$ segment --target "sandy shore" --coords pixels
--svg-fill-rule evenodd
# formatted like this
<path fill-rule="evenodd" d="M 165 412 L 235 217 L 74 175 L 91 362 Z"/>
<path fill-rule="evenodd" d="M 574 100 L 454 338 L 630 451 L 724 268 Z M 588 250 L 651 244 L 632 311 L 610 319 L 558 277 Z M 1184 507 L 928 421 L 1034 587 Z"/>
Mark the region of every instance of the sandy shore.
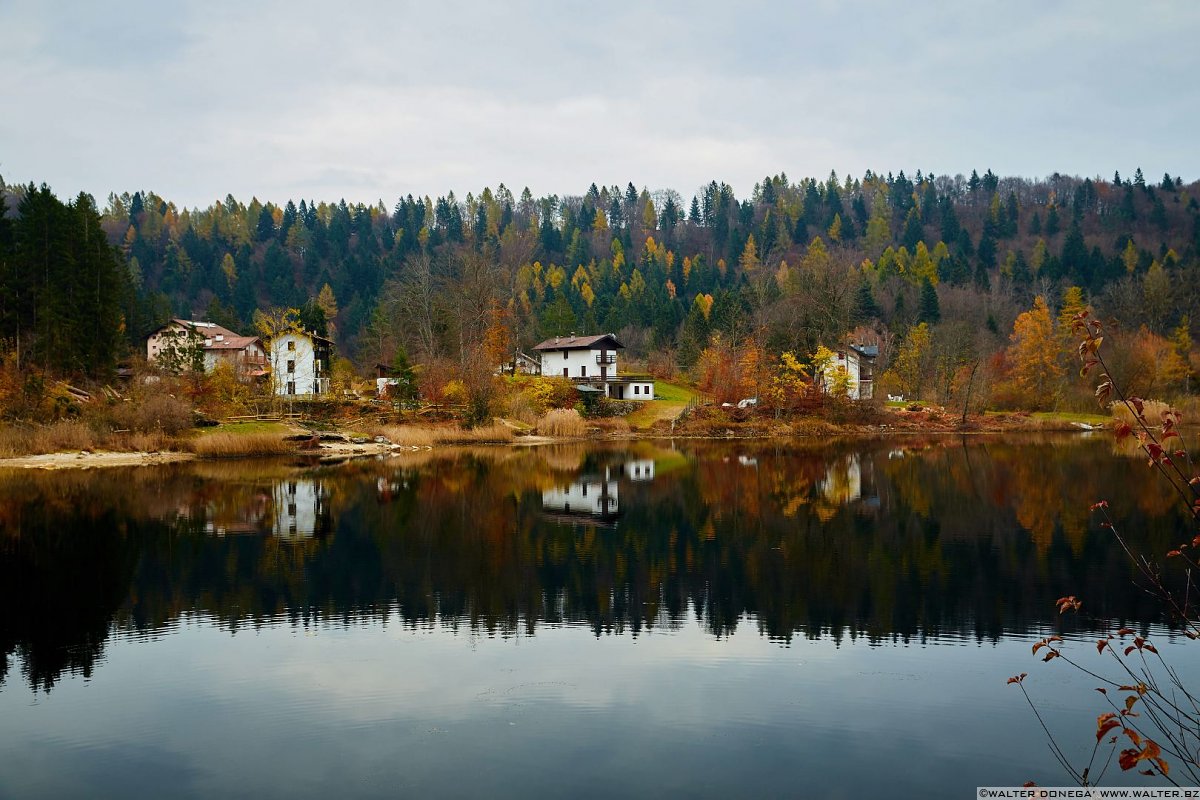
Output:
<path fill-rule="evenodd" d="M 150 466 L 168 463 L 196 460 L 196 456 L 192 453 L 174 452 L 125 452 L 86 451 L 47 454 L 0 459 L 0 469 L 86 469 L 102 467 Z"/>

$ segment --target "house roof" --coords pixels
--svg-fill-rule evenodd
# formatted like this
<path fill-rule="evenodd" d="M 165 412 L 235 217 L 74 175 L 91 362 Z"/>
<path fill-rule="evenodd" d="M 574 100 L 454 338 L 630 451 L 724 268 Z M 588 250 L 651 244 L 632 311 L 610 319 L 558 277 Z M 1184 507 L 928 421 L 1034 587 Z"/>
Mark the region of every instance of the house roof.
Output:
<path fill-rule="evenodd" d="M 289 335 L 295 335 L 300 337 L 309 338 L 315 341 L 319 341 L 329 345 L 333 345 L 333 341 L 325 337 L 319 335 L 314 332 L 299 330 L 292 330 L 279 334 L 277 340 Z"/>
<path fill-rule="evenodd" d="M 211 322 L 190 320 L 174 318 L 169 322 L 152 333 L 157 333 L 165 329 L 176 325 L 186 328 L 194 329 L 197 334 L 206 338 L 212 338 L 219 334 L 225 337 L 240 337 L 240 335 L 228 329 Z"/>
<path fill-rule="evenodd" d="M 590 349 L 599 349 L 603 347 L 609 349 L 624 349 L 624 345 L 617 340 L 614 334 L 609 333 L 597 335 L 560 337 L 548 339 L 532 348 L 537 351 L 553 350 Z"/>
<path fill-rule="evenodd" d="M 259 341 L 258 337 L 252 336 L 235 336 L 225 336 L 221 341 L 215 338 L 207 339 L 204 346 L 204 350 L 241 350 L 246 348 Z"/>
<path fill-rule="evenodd" d="M 878 357 L 879 351 L 878 345 L 858 345 L 852 344 L 848 347 L 853 350 L 861 356 L 866 358 L 873 359 Z"/>

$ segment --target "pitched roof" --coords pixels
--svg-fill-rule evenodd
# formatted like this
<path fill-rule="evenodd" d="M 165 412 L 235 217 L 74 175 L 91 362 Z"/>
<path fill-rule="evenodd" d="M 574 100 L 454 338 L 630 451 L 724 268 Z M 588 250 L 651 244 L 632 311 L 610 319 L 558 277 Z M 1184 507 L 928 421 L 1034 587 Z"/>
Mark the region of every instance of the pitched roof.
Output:
<path fill-rule="evenodd" d="M 547 350 L 580 349 L 598 349 L 602 346 L 613 349 L 624 349 L 624 345 L 617 340 L 614 334 L 609 333 L 597 335 L 583 336 L 556 337 L 548 339 L 537 345 L 533 349 L 539 351 Z"/>
<path fill-rule="evenodd" d="M 212 338 L 217 335 L 221 335 L 227 338 L 232 337 L 240 337 L 240 335 L 230 330 L 211 322 L 180 319 L 181 318 L 173 318 L 169 323 L 158 330 L 168 327 L 173 323 L 186 328 L 194 329 L 196 333 L 207 338 Z"/>
<path fill-rule="evenodd" d="M 314 332 L 302 330 L 289 330 L 278 335 L 275 340 L 277 341 L 288 335 L 293 335 L 314 340 L 314 342 L 322 342 L 331 346 L 334 344 L 332 340 L 323 336 L 319 335 Z"/>
<path fill-rule="evenodd" d="M 204 346 L 204 350 L 243 350 L 259 340 L 258 337 L 250 336 L 235 336 L 225 336 L 221 341 L 215 338 L 207 339 Z"/>

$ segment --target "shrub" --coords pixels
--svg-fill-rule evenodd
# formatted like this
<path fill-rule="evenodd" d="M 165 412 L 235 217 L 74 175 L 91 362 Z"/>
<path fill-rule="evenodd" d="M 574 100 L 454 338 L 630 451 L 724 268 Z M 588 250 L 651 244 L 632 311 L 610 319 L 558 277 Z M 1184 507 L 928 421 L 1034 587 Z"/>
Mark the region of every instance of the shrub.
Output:
<path fill-rule="evenodd" d="M 142 433 L 162 433 L 170 435 L 176 435 L 193 428 L 193 416 L 191 406 L 186 401 L 164 394 L 150 396 L 140 403 L 123 403 L 113 406 L 110 413 L 111 423 L 117 428 Z"/>
<path fill-rule="evenodd" d="M 509 417 L 531 425 L 535 424 L 539 416 L 539 411 L 524 393 L 518 393 L 510 396 L 507 400 L 506 414 Z"/>
<path fill-rule="evenodd" d="M 578 400 L 578 394 L 570 380 L 560 377 L 539 376 L 520 380 L 521 393 L 535 409 L 535 413 L 541 414 L 552 408 L 569 408 Z"/>

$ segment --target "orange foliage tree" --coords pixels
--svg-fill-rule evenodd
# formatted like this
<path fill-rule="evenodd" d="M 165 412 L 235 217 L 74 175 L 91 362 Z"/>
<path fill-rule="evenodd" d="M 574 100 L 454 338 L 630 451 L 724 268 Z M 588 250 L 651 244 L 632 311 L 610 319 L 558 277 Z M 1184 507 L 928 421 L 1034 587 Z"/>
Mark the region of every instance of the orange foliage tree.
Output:
<path fill-rule="evenodd" d="M 758 397 L 759 390 L 766 387 L 768 379 L 766 353 L 753 340 L 747 339 L 739 347 L 717 333 L 712 338 L 709 346 L 702 351 L 695 367 L 698 388 L 710 395 L 716 403 L 735 403 L 740 399 Z"/>

